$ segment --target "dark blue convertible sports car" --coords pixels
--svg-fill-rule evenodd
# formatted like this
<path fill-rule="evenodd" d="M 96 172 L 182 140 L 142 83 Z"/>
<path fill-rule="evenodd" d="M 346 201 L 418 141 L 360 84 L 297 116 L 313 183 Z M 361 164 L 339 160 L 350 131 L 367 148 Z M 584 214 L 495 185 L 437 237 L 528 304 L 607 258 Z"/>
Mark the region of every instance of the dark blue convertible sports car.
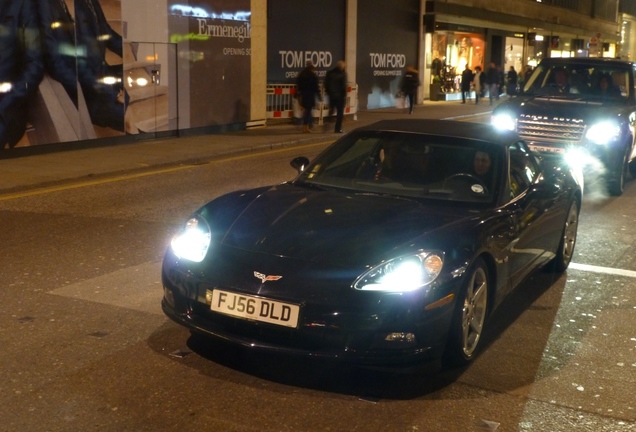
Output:
<path fill-rule="evenodd" d="M 162 278 L 164 289 L 162 308 L 167 316 L 194 332 L 217 338 L 251 349 L 343 360 L 360 365 L 402 368 L 445 360 L 458 366 L 469 362 L 476 356 L 489 315 L 531 271 L 547 264 L 552 271 L 563 272 L 570 264 L 576 239 L 582 190 L 575 177 L 566 166 L 552 166 L 537 158 L 514 132 L 500 132 L 489 125 L 441 120 L 397 120 L 380 122 L 355 130 L 332 144 L 311 162 L 302 156 L 291 161 L 300 174 L 291 182 L 223 195 L 195 211 L 172 241 L 163 261 Z"/>

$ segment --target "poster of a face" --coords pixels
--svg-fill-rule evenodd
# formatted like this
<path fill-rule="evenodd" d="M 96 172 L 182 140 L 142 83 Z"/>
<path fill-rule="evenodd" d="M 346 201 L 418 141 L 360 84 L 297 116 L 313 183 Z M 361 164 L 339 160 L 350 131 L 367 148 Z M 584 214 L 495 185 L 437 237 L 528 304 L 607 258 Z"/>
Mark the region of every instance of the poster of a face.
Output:
<path fill-rule="evenodd" d="M 125 93 L 122 84 L 123 42 L 120 29 L 115 27 L 121 23 L 120 0 L 5 0 L 0 5 L 0 85 L 0 143 L 3 149 L 38 144 L 95 138 L 124 134 Z"/>

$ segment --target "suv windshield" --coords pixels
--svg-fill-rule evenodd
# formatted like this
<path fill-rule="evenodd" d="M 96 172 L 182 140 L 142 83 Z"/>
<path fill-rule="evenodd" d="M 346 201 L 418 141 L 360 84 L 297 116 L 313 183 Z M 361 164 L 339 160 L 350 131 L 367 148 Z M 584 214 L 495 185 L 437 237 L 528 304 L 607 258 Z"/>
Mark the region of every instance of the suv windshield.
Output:
<path fill-rule="evenodd" d="M 553 96 L 572 97 L 610 102 L 622 102 L 628 99 L 630 90 L 629 85 L 629 77 L 630 69 L 611 64 L 589 65 L 583 65 L 574 63 L 568 64 L 564 63 L 554 64 L 547 63 L 539 65 L 524 86 L 524 94 L 539 96 Z"/>

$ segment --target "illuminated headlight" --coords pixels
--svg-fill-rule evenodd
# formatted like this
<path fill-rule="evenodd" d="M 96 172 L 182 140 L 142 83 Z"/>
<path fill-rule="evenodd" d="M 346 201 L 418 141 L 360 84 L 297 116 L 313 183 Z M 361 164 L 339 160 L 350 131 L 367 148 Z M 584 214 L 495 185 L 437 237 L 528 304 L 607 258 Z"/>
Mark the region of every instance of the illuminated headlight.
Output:
<path fill-rule="evenodd" d="M 589 153 L 585 150 L 578 148 L 572 148 L 568 149 L 564 155 L 564 159 L 568 165 L 573 168 L 583 168 L 591 162 L 592 158 Z"/>
<path fill-rule="evenodd" d="M 443 265 L 443 254 L 435 252 L 422 252 L 417 254 L 396 258 L 382 263 L 372 268 L 359 277 L 354 284 L 354 288 L 360 290 L 394 292 L 407 292 L 419 289 L 435 280 L 440 273 Z"/>
<path fill-rule="evenodd" d="M 496 128 L 502 130 L 506 130 L 515 131 L 515 121 L 513 117 L 509 114 L 498 114 L 492 116 L 491 121 L 492 125 Z"/>
<path fill-rule="evenodd" d="M 620 133 L 620 126 L 614 122 L 610 121 L 606 121 L 592 125 L 586 132 L 586 138 L 591 141 L 597 144 L 606 144 L 615 139 L 619 137 Z"/>
<path fill-rule="evenodd" d="M 209 247 L 211 239 L 211 232 L 209 226 L 203 219 L 196 217 L 192 217 L 186 223 L 182 231 L 175 236 L 171 242 L 171 247 L 174 253 L 180 258 L 196 262 L 201 262 L 205 257 Z"/>

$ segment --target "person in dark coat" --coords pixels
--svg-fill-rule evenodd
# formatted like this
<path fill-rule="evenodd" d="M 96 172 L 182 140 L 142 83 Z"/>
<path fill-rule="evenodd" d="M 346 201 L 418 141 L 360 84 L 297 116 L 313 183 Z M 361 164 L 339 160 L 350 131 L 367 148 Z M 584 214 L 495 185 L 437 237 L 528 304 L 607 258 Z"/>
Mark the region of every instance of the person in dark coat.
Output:
<path fill-rule="evenodd" d="M 316 100 L 319 94 L 319 88 L 318 79 L 316 74 L 314 65 L 310 62 L 308 62 L 305 68 L 299 74 L 297 82 L 297 87 L 299 102 L 303 109 L 303 132 L 308 133 L 310 132 L 313 125 L 312 109 L 316 106 Z"/>
<path fill-rule="evenodd" d="M 441 74 L 443 70 L 444 64 L 442 60 L 438 57 L 438 54 L 432 62 L 431 71 L 431 75 L 438 77 L 441 83 L 442 79 Z"/>
<path fill-rule="evenodd" d="M 515 71 L 514 66 L 510 66 L 510 68 L 507 74 L 507 91 L 508 95 L 512 97 L 513 96 L 517 94 L 518 76 L 517 72 Z"/>
<path fill-rule="evenodd" d="M 486 82 L 488 86 L 489 92 L 490 105 L 492 105 L 494 99 L 499 100 L 500 75 L 498 68 L 494 62 L 491 62 L 489 67 L 486 72 Z"/>
<path fill-rule="evenodd" d="M 602 74 L 599 78 L 597 87 L 594 91 L 595 94 L 601 97 L 601 99 L 608 100 L 615 100 L 621 97 L 621 89 L 614 85 L 611 75 L 607 74 Z"/>
<path fill-rule="evenodd" d="M 43 66 L 39 24 L 36 6 L 34 0 L 1 0 L 0 5 L 0 56 L 0 149 L 15 147 L 26 131 L 28 108 L 29 104 L 36 92 L 43 76 Z"/>
<path fill-rule="evenodd" d="M 404 93 L 405 97 L 409 99 L 409 114 L 412 114 L 413 110 L 416 100 L 417 89 L 420 84 L 418 72 L 413 66 L 408 66 L 402 80 L 401 86 L 400 90 Z"/>
<path fill-rule="evenodd" d="M 345 61 L 339 61 L 336 66 L 336 67 L 328 71 L 325 80 L 325 89 L 329 99 L 330 112 L 335 109 L 336 115 L 336 119 L 334 132 L 339 133 L 343 133 L 342 127 L 347 91 L 347 75 L 345 69 Z"/>
<path fill-rule="evenodd" d="M 470 90 L 471 84 L 473 80 L 473 73 L 468 64 L 467 63 L 463 72 L 462 71 L 461 81 L 462 104 L 465 104 L 467 96 L 470 97 Z"/>

